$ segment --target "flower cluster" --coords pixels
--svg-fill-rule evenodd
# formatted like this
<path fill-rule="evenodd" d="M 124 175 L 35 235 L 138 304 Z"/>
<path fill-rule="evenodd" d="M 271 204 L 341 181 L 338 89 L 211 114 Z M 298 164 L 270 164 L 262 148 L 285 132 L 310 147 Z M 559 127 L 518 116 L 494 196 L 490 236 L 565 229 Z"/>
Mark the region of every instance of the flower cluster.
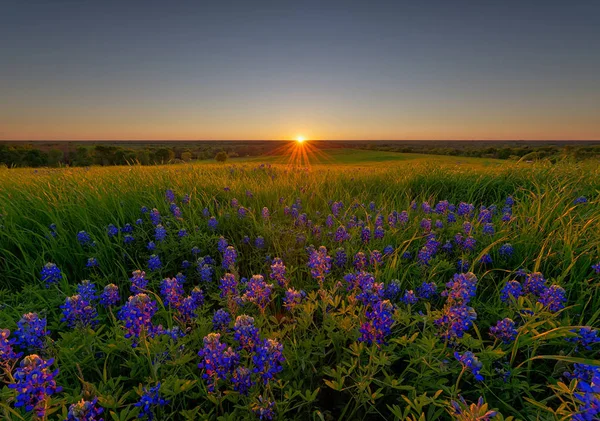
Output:
<path fill-rule="evenodd" d="M 133 338 L 132 347 L 136 347 L 141 334 L 144 333 L 149 336 L 154 336 L 154 327 L 152 323 L 152 318 L 157 311 L 157 303 L 144 293 L 140 293 L 133 296 L 129 297 L 128 302 L 120 309 L 118 316 L 120 320 L 124 322 L 126 331 L 125 338 Z"/>
<path fill-rule="evenodd" d="M 57 266 L 56 264 L 48 262 L 43 268 L 40 273 L 41 279 L 46 285 L 48 288 L 50 285 L 58 283 L 63 277 L 61 270 Z"/>
<path fill-rule="evenodd" d="M 76 328 L 93 327 L 99 322 L 96 320 L 97 312 L 92 303 L 84 299 L 81 295 L 78 294 L 71 297 L 67 297 L 65 304 L 61 306 L 63 314 L 61 321 L 66 323 L 71 328 Z"/>
<path fill-rule="evenodd" d="M 477 381 L 483 381 L 484 379 L 480 373 L 481 367 L 482 369 L 482 364 L 472 352 L 467 351 L 461 354 L 455 351 L 454 356 L 463 366 L 463 370 L 467 369 L 471 371 Z"/>
<path fill-rule="evenodd" d="M 494 337 L 500 340 L 506 344 L 510 343 L 514 341 L 516 337 L 518 332 L 515 328 L 515 322 L 509 318 L 505 318 L 497 323 L 495 326 L 490 327 L 490 334 Z"/>
<path fill-rule="evenodd" d="M 46 328 L 46 318 L 40 318 L 37 313 L 28 313 L 23 315 L 21 319 L 17 323 L 17 329 L 14 333 L 15 337 L 15 343 L 20 347 L 26 349 L 43 349 L 45 346 L 45 341 L 50 332 Z"/>
<path fill-rule="evenodd" d="M 308 264 L 308 266 L 311 270 L 311 276 L 321 284 L 322 284 L 326 276 L 330 273 L 331 269 L 331 257 L 327 255 L 327 250 L 324 246 L 320 246 L 317 250 L 313 250 L 310 254 Z"/>
<path fill-rule="evenodd" d="M 120 300 L 119 291 L 117 285 L 111 283 L 105 286 L 103 291 L 100 297 L 100 304 L 106 307 L 113 306 L 117 304 Z"/>
<path fill-rule="evenodd" d="M 266 307 L 271 301 L 271 295 L 274 285 L 266 283 L 262 275 L 253 275 L 252 277 L 248 282 L 246 291 L 242 297 L 243 301 L 254 303 L 263 314 L 266 308 Z"/>
<path fill-rule="evenodd" d="M 104 409 L 98 405 L 98 398 L 95 398 L 90 401 L 82 400 L 70 406 L 69 409 L 66 421 L 102 421 L 101 414 L 103 413 Z"/>
<path fill-rule="evenodd" d="M 283 262 L 281 258 L 274 258 L 271 267 L 270 279 L 275 280 L 280 287 L 285 287 L 288 285 L 288 281 L 286 277 L 287 272 L 286 267 Z"/>
<path fill-rule="evenodd" d="M 361 335 L 358 341 L 365 342 L 369 345 L 374 343 L 379 345 L 385 343 L 385 339 L 390 333 L 394 321 L 393 318 L 394 309 L 392 304 L 387 300 L 380 301 L 372 305 L 370 310 L 367 310 L 365 315 L 367 320 L 360 328 Z"/>
<path fill-rule="evenodd" d="M 160 391 L 161 383 L 159 382 L 156 386 L 147 388 L 145 386 L 141 395 L 139 401 L 133 405 L 140 408 L 139 418 L 146 416 L 149 421 L 154 420 L 154 414 L 153 409 L 157 406 L 164 406 L 169 403 L 164 399 L 160 397 Z"/>

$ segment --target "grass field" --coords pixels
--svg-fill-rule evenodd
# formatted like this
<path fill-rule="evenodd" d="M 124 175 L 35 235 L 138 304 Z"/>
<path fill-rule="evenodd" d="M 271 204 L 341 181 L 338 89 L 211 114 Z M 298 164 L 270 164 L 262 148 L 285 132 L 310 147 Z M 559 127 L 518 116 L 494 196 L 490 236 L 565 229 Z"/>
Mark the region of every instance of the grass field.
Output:
<path fill-rule="evenodd" d="M 598 392 L 585 387 L 599 383 L 600 312 L 600 250 L 600 168 L 593 164 L 519 164 L 499 160 L 352 150 L 328 150 L 310 159 L 310 165 L 294 166 L 280 157 L 234 159 L 224 165 L 204 162 L 189 165 L 0 170 L 0 328 L 5 329 L 0 337 L 0 419 L 66 419 L 70 405 L 85 399 L 88 410 L 102 407 L 104 420 L 131 420 L 141 416 L 163 420 L 220 419 L 384 420 L 489 419 L 506 419 L 539 420 L 590 419 Z M 109 283 L 119 288 L 111 297 Z"/>

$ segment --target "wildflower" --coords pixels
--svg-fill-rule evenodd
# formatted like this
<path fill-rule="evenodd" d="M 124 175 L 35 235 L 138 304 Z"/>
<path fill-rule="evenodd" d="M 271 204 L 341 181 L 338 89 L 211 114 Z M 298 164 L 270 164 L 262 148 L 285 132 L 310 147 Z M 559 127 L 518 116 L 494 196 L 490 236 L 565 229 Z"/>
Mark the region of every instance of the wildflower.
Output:
<path fill-rule="evenodd" d="M 462 245 L 463 250 L 468 251 L 473 251 L 475 247 L 476 241 L 475 237 L 469 236 L 463 240 Z"/>
<path fill-rule="evenodd" d="M 251 279 L 248 281 L 246 293 L 243 296 L 243 300 L 247 302 L 251 302 L 258 306 L 261 312 L 264 313 L 266 306 L 270 303 L 271 299 L 271 294 L 273 286 L 272 284 L 268 284 L 264 281 L 264 277 L 261 275 L 253 275 Z"/>
<path fill-rule="evenodd" d="M 117 235 L 119 231 L 117 227 L 115 225 L 111 224 L 109 224 L 107 228 L 107 233 L 109 237 L 113 237 Z"/>
<path fill-rule="evenodd" d="M 472 352 L 466 350 L 462 355 L 457 352 L 454 353 L 454 357 L 462 364 L 463 370 L 467 369 L 471 371 L 477 381 L 483 381 L 484 379 L 480 372 L 482 364 Z"/>
<path fill-rule="evenodd" d="M 470 265 L 469 261 L 465 260 L 459 259 L 457 263 L 457 270 L 462 273 L 467 272 L 469 269 Z"/>
<path fill-rule="evenodd" d="M 86 267 L 91 268 L 98 267 L 99 264 L 97 259 L 95 257 L 91 257 L 87 259 Z"/>
<path fill-rule="evenodd" d="M 161 216 L 159 212 L 156 208 L 153 208 L 150 212 L 150 216 L 152 224 L 156 226 L 157 225 L 159 225 L 161 221 Z"/>
<path fill-rule="evenodd" d="M 423 281 L 422 285 L 417 288 L 417 297 L 425 299 L 429 299 L 433 297 L 437 294 L 437 286 L 434 282 L 428 283 Z"/>
<path fill-rule="evenodd" d="M 148 242 L 147 246 L 146 246 L 149 251 L 153 251 L 156 247 L 156 245 L 153 241 L 149 241 L 151 242 Z"/>
<path fill-rule="evenodd" d="M 460 202 L 458 206 L 457 211 L 458 216 L 467 216 L 471 215 L 474 211 L 474 205 L 465 203 L 464 202 Z"/>
<path fill-rule="evenodd" d="M 202 377 L 207 381 L 209 393 L 214 393 L 219 380 L 225 380 L 232 372 L 235 366 L 239 360 L 239 356 L 229 347 L 224 343 L 220 343 L 220 333 L 209 333 L 203 340 L 204 347 L 198 353 L 202 361 L 197 366 L 204 371 Z"/>
<path fill-rule="evenodd" d="M 217 244 L 217 248 L 220 253 L 224 253 L 228 245 L 228 241 L 222 236 L 220 236 L 218 241 Z"/>
<path fill-rule="evenodd" d="M 140 270 L 132 271 L 132 277 L 130 278 L 131 284 L 130 288 L 131 292 L 135 294 L 146 290 L 147 285 L 148 281 L 145 277 L 145 272 Z"/>
<path fill-rule="evenodd" d="M 383 250 L 383 255 L 385 256 L 389 256 L 394 253 L 394 247 L 391 245 L 387 245 Z"/>
<path fill-rule="evenodd" d="M 14 333 L 15 338 L 15 342 L 21 349 L 43 349 L 45 346 L 45 339 L 50 333 L 46 328 L 46 318 L 41 318 L 35 313 L 25 313 L 17 323 L 17 329 Z"/>
<path fill-rule="evenodd" d="M 63 277 L 61 271 L 56 264 L 48 262 L 43 268 L 40 273 L 42 281 L 46 283 L 47 288 L 52 284 L 58 283 Z"/>
<path fill-rule="evenodd" d="M 374 344 L 383 344 L 387 335 L 391 332 L 391 328 L 393 324 L 393 305 L 387 300 L 384 301 L 380 301 L 373 305 L 371 309 L 366 311 L 366 317 L 367 321 L 363 323 L 360 329 L 361 336 L 358 340 L 362 342 L 365 342 L 369 345 Z"/>
<path fill-rule="evenodd" d="M 234 275 L 230 273 L 225 273 L 221 280 L 220 287 L 221 291 L 220 296 L 222 298 L 227 298 L 225 297 L 236 295 L 237 291 L 238 283 Z"/>
<path fill-rule="evenodd" d="M 526 293 L 531 293 L 535 295 L 539 296 L 543 293 L 546 288 L 545 283 L 546 285 L 546 280 L 540 272 L 534 272 L 526 275 L 525 281 L 523 285 L 523 291 Z"/>
<path fill-rule="evenodd" d="M 263 237 L 262 236 L 258 236 L 255 240 L 255 247 L 259 249 L 261 249 L 265 247 L 265 241 Z"/>
<path fill-rule="evenodd" d="M 116 305 L 120 301 L 119 293 L 117 285 L 111 283 L 111 284 L 106 285 L 100 297 L 100 302 L 103 306 L 107 307 Z"/>
<path fill-rule="evenodd" d="M 238 392 L 243 395 L 247 396 L 250 389 L 254 384 L 251 377 L 252 372 L 247 368 L 242 366 L 238 366 L 233 372 L 231 379 L 233 386 L 234 390 Z"/>
<path fill-rule="evenodd" d="M 218 223 L 217 219 L 213 216 L 209 219 L 208 223 L 208 227 L 211 231 L 215 231 L 217 229 Z"/>
<path fill-rule="evenodd" d="M 268 339 L 260 346 L 256 346 L 255 353 L 252 358 L 254 365 L 253 372 L 259 374 L 265 385 L 268 384 L 269 380 L 273 379 L 275 375 L 283 370 L 282 363 L 286 360 L 283 356 L 283 345 L 272 339 Z"/>
<path fill-rule="evenodd" d="M 264 206 L 261 212 L 261 216 L 262 214 L 263 219 L 266 219 L 265 220 L 270 218 L 270 212 L 268 208 Z"/>
<path fill-rule="evenodd" d="M 234 326 L 234 338 L 240 345 L 240 349 L 245 349 L 248 351 L 252 351 L 259 342 L 259 337 L 258 328 L 254 324 L 254 318 L 246 315 L 241 315 L 236 318 Z"/>
<path fill-rule="evenodd" d="M 331 257 L 327 255 L 327 250 L 324 246 L 320 246 L 318 250 L 315 250 L 311 252 L 309 257 L 308 266 L 311 270 L 311 276 L 321 284 L 324 280 L 326 275 L 330 273 L 331 267 Z"/>
<path fill-rule="evenodd" d="M 600 262 L 599 262 L 596 264 L 591 266 L 591 267 L 594 271 L 596 274 L 600 274 Z"/>
<path fill-rule="evenodd" d="M 494 337 L 501 340 L 506 344 L 510 343 L 514 341 L 517 335 L 517 331 L 515 328 L 515 324 L 513 320 L 509 318 L 506 318 L 498 322 L 495 326 L 490 327 L 490 334 Z"/>
<path fill-rule="evenodd" d="M 160 293 L 164 300 L 165 304 L 172 308 L 178 308 L 181 304 L 182 299 L 183 301 L 183 294 L 184 292 L 183 287 L 179 281 L 175 278 L 166 278 L 161 282 Z"/>
<path fill-rule="evenodd" d="M 60 320 L 66 322 L 70 328 L 94 327 L 99 322 L 96 320 L 97 314 L 96 310 L 90 302 L 86 301 L 79 295 L 75 295 L 71 297 L 67 297 L 64 305 L 60 306 L 64 315 Z"/>
<path fill-rule="evenodd" d="M 156 386 L 148 388 L 144 387 L 143 392 L 138 402 L 133 405 L 141 409 L 138 418 L 146 416 L 149 421 L 152 421 L 154 418 L 153 408 L 157 406 L 164 406 L 169 402 L 164 399 L 160 397 L 160 390 L 161 384 L 159 381 Z"/>
<path fill-rule="evenodd" d="M 296 305 L 300 304 L 303 298 L 303 291 L 298 291 L 293 288 L 289 288 L 285 293 L 284 302 L 284 306 L 288 311 L 292 311 L 296 306 Z"/>
<path fill-rule="evenodd" d="M 155 239 L 157 242 L 161 242 L 164 241 L 167 235 L 167 232 L 165 228 L 161 225 L 157 225 L 155 228 Z"/>
<path fill-rule="evenodd" d="M 413 259 L 412 258 L 412 253 L 410 251 L 406 251 L 402 254 L 401 258 L 407 260 Z"/>
<path fill-rule="evenodd" d="M 585 196 L 581 196 L 577 198 L 573 201 L 573 204 L 577 205 L 578 204 L 583 204 L 588 202 L 588 200 Z"/>
<path fill-rule="evenodd" d="M 90 244 L 90 245 L 93 243 L 91 238 L 89 234 L 85 231 L 79 231 L 77 235 L 77 239 L 80 244 L 80 245 L 84 246 Z"/>
<path fill-rule="evenodd" d="M 538 302 L 548 307 L 551 312 L 555 312 L 560 310 L 564 308 L 564 304 L 566 300 L 565 294 L 565 290 L 561 287 L 557 285 L 553 285 L 543 291 L 543 293 L 539 296 Z"/>
<path fill-rule="evenodd" d="M 54 359 L 45 360 L 36 355 L 35 353 L 24 358 L 21 362 L 14 375 L 15 383 L 9 384 L 8 387 L 16 390 L 17 394 L 15 402 L 15 408 L 24 407 L 27 412 L 34 411 L 38 418 L 45 418 L 46 414 L 48 399 L 50 396 L 60 392 L 62 388 L 56 384 L 55 378 L 58 374 L 58 369 L 52 371 L 49 367 L 53 364 Z"/>
<path fill-rule="evenodd" d="M 384 292 L 383 293 L 383 298 L 384 298 L 391 301 L 395 301 L 400 294 L 401 292 L 401 288 L 400 281 L 398 280 L 392 280 L 385 288 Z"/>
<path fill-rule="evenodd" d="M 274 411 L 275 402 L 263 398 L 260 394 L 257 399 L 257 402 L 253 404 L 252 409 L 253 413 L 261 420 L 265 420 L 269 421 L 272 420 L 275 414 Z"/>
<path fill-rule="evenodd" d="M 211 282 L 213 278 L 214 273 L 214 269 L 212 265 L 206 263 L 206 259 L 199 259 L 198 261 L 197 270 L 200 275 L 202 281 L 207 282 Z"/>
<path fill-rule="evenodd" d="M 486 223 L 483 228 L 483 234 L 488 235 L 494 235 L 495 231 L 494 226 L 492 223 Z"/>
<path fill-rule="evenodd" d="M 162 264 L 158 255 L 152 254 L 154 255 L 151 255 L 148 261 L 148 268 L 152 271 L 160 270 L 162 268 Z"/>
<path fill-rule="evenodd" d="M 21 357 L 22 353 L 16 353 L 13 348 L 13 344 L 14 346 L 16 341 L 14 338 L 10 338 L 10 330 L 6 329 L 0 329 L 0 366 L 9 360 L 15 360 Z"/>
<path fill-rule="evenodd" d="M 232 269 L 235 265 L 237 257 L 237 253 L 234 247 L 232 246 L 228 246 L 225 250 L 223 254 L 222 265 L 223 269 Z"/>
<path fill-rule="evenodd" d="M 83 300 L 90 302 L 97 298 L 97 293 L 96 289 L 95 284 L 87 280 L 83 280 L 77 287 L 77 293 L 81 296 Z"/>
<path fill-rule="evenodd" d="M 507 282 L 507 284 L 502 288 L 500 297 L 503 302 L 506 302 L 512 299 L 518 299 L 523 293 L 521 284 L 517 280 L 512 280 Z"/>
<path fill-rule="evenodd" d="M 354 268 L 358 271 L 364 270 L 368 266 L 367 259 L 365 253 L 361 252 L 357 252 L 354 257 L 354 261 L 353 262 Z"/>
<path fill-rule="evenodd" d="M 190 295 L 184 298 L 181 298 L 180 301 L 176 302 L 175 305 L 171 304 L 171 307 L 176 308 L 179 317 L 182 322 L 186 323 L 190 322 L 193 318 L 197 317 L 196 311 L 198 307 L 202 304 L 203 300 L 200 304 L 196 298 Z"/>
<path fill-rule="evenodd" d="M 383 260 L 383 255 L 377 250 L 372 250 L 370 254 L 370 264 L 373 266 L 381 264 Z"/>
<path fill-rule="evenodd" d="M 590 327 L 583 327 L 579 329 L 574 329 L 569 331 L 578 335 L 575 337 L 567 337 L 566 340 L 573 343 L 577 344 L 577 346 L 581 345 L 584 349 L 588 350 L 592 350 L 592 345 L 600 343 L 600 331 L 597 330 Z"/>
<path fill-rule="evenodd" d="M 463 305 L 446 305 L 442 311 L 441 317 L 435 320 L 434 319 L 434 324 L 440 328 L 440 336 L 447 340 L 452 340 L 456 338 L 462 338 L 465 332 L 471 328 L 477 315 L 473 308 Z"/>
<path fill-rule="evenodd" d="M 453 418 L 458 421 L 489 421 L 497 415 L 497 412 L 492 410 L 488 410 L 488 405 L 484 402 L 482 397 L 479 398 L 477 404 L 473 403 L 469 406 L 462 396 L 460 396 L 460 402 L 452 400 L 451 403 L 451 407 L 449 411 Z"/>
<path fill-rule="evenodd" d="M 401 299 L 402 302 L 406 304 L 414 304 L 418 302 L 418 298 L 412 290 L 406 290 L 404 293 L 403 297 Z"/>
<path fill-rule="evenodd" d="M 212 320 L 213 326 L 213 330 L 218 331 L 227 331 L 229 327 L 231 320 L 231 316 L 225 309 L 220 309 L 215 312 Z"/>
<path fill-rule="evenodd" d="M 424 218 L 423 220 L 422 218 L 420 225 L 424 232 L 427 233 L 431 231 L 432 224 L 431 219 L 428 219 Z"/>
<path fill-rule="evenodd" d="M 492 262 L 493 262 L 491 257 L 488 253 L 484 253 L 486 254 L 482 255 L 479 261 L 481 264 L 486 265 L 492 264 Z"/>
<path fill-rule="evenodd" d="M 288 282 L 286 278 L 286 274 L 287 272 L 286 267 L 283 263 L 282 259 L 276 257 L 271 264 L 271 269 L 270 278 L 276 281 L 281 288 L 287 286 Z"/>
<path fill-rule="evenodd" d="M 123 239 L 124 244 L 130 244 L 134 242 L 135 240 L 135 238 L 133 236 L 129 235 L 125 235 Z"/>
<path fill-rule="evenodd" d="M 501 256 L 505 258 L 509 258 L 513 255 L 514 251 L 513 246 L 509 243 L 505 243 L 500 247 L 499 252 L 500 256 Z"/>
<path fill-rule="evenodd" d="M 364 227 L 361 231 L 361 238 L 363 243 L 367 244 L 370 242 L 371 236 L 371 232 L 369 228 L 368 227 Z"/>
<path fill-rule="evenodd" d="M 133 338 L 132 348 L 137 346 L 137 341 L 142 333 L 146 333 L 149 337 L 154 335 L 154 327 L 152 323 L 152 318 L 157 311 L 157 303 L 144 293 L 139 293 L 134 296 L 130 296 L 127 303 L 120 309 L 118 316 L 121 321 L 126 322 L 124 327 L 126 331 L 125 338 Z"/>
<path fill-rule="evenodd" d="M 442 292 L 442 296 L 446 296 L 448 304 L 452 305 L 459 304 L 467 304 L 471 298 L 475 296 L 478 279 L 472 272 L 461 274 L 455 274 L 452 280 L 446 284 L 447 290 Z"/>
<path fill-rule="evenodd" d="M 190 295 L 192 299 L 196 306 L 197 307 L 198 307 L 204 304 L 204 297 L 202 289 L 201 289 L 197 286 L 192 290 Z"/>
<path fill-rule="evenodd" d="M 452 224 L 456 222 L 456 216 L 453 212 L 448 213 L 448 214 L 446 219 L 448 224 Z"/>
<path fill-rule="evenodd" d="M 434 257 L 438 250 L 440 243 L 436 240 L 435 235 L 431 234 L 433 235 L 429 236 L 427 241 L 423 248 L 419 251 L 417 257 L 420 264 L 424 266 L 429 266 L 430 260 Z"/>
<path fill-rule="evenodd" d="M 90 401 L 82 400 L 70 406 L 69 409 L 66 421 L 101 421 L 104 420 L 100 417 L 104 410 L 103 408 L 98 405 L 98 398 L 95 398 Z"/>
<path fill-rule="evenodd" d="M 336 229 L 335 238 L 334 236 L 336 242 L 340 242 L 341 243 L 350 239 L 350 235 L 346 232 L 346 229 L 342 226 L 341 226 Z"/>

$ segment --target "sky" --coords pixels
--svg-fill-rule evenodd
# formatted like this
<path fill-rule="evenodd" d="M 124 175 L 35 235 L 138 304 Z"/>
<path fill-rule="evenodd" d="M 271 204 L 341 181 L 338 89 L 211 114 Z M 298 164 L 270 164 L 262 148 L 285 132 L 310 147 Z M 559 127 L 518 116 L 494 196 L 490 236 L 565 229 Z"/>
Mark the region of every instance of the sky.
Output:
<path fill-rule="evenodd" d="M 468 140 L 600 140 L 600 0 L 558 1 L 464 1 L 460 0 L 362 1 L 182 1 L 0 0 L 0 140 L 213 140 L 291 139 L 301 135 L 308 139 L 377 140 L 463 139 Z"/>

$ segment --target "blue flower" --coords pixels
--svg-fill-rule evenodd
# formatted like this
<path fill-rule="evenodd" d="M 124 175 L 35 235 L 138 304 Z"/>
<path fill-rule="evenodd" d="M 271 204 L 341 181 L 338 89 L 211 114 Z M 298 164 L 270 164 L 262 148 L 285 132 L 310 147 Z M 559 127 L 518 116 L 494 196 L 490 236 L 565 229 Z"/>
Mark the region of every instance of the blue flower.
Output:
<path fill-rule="evenodd" d="M 223 309 L 218 309 L 215 313 L 212 320 L 213 326 L 213 330 L 218 331 L 226 331 L 229 329 L 229 325 L 231 321 L 231 316 L 227 311 Z"/>
<path fill-rule="evenodd" d="M 87 259 L 86 267 L 91 268 L 98 267 L 99 264 L 97 259 L 95 257 L 91 257 Z"/>
<path fill-rule="evenodd" d="M 148 283 L 148 281 L 145 277 L 145 272 L 140 270 L 132 271 L 132 277 L 130 278 L 131 284 L 130 289 L 134 294 L 145 291 Z"/>
<path fill-rule="evenodd" d="M 567 341 L 578 344 L 577 346 L 581 345 L 584 349 L 588 350 L 592 350 L 592 345 L 600 343 L 600 331 L 597 330 L 590 327 L 583 327 L 579 329 L 574 329 L 569 331 L 578 335 L 575 337 L 570 337 L 566 338 Z"/>
<path fill-rule="evenodd" d="M 282 363 L 286 360 L 283 356 L 283 345 L 272 339 L 266 339 L 262 345 L 255 348 L 255 353 L 252 358 L 254 366 L 253 372 L 259 374 L 266 386 L 270 380 L 273 379 L 275 375 L 283 370 Z"/>
<path fill-rule="evenodd" d="M 509 243 L 504 243 L 499 249 L 499 255 L 505 258 L 509 258 L 513 255 L 514 251 L 513 246 Z"/>
<path fill-rule="evenodd" d="M 160 259 L 158 255 L 153 254 L 149 257 L 148 264 L 148 268 L 152 271 L 160 270 L 162 268 L 162 264 Z"/>
<path fill-rule="evenodd" d="M 500 297 L 503 302 L 507 302 L 513 299 L 518 299 L 523 293 L 521 284 L 517 280 L 512 280 L 507 282 L 507 284 L 502 288 Z"/>
<path fill-rule="evenodd" d="M 237 253 L 234 247 L 232 246 L 227 246 L 227 247 L 223 253 L 222 265 L 223 269 L 229 270 L 233 269 L 236 263 L 237 257 Z"/>
<path fill-rule="evenodd" d="M 161 225 L 157 225 L 155 228 L 155 240 L 158 242 L 163 242 L 167 235 L 167 232 L 165 228 Z"/>
<path fill-rule="evenodd" d="M 120 299 L 118 287 L 114 284 L 110 284 L 106 285 L 100 297 L 100 302 L 103 306 L 107 307 L 116 305 Z"/>
<path fill-rule="evenodd" d="M 417 288 L 417 297 L 425 299 L 429 299 L 433 297 L 437 294 L 437 286 L 434 282 L 428 283 L 423 281 L 422 285 Z"/>
<path fill-rule="evenodd" d="M 138 418 L 146 416 L 149 421 L 154 420 L 154 415 L 153 411 L 154 407 L 159 406 L 164 406 L 169 402 L 164 399 L 160 397 L 160 390 L 161 384 L 160 382 L 154 387 L 147 388 L 145 387 L 143 388 L 143 392 L 138 402 L 133 405 L 140 408 L 140 412 Z"/>
<path fill-rule="evenodd" d="M 498 322 L 495 326 L 490 327 L 490 334 L 494 337 L 501 340 L 506 344 L 510 343 L 514 341 L 517 335 L 517 331 L 515 328 L 515 324 L 513 320 L 509 318 L 506 318 Z"/>
<path fill-rule="evenodd" d="M 538 302 L 547 307 L 551 312 L 555 312 L 560 310 L 563 308 L 566 301 L 565 290 L 561 287 L 557 285 L 553 285 L 543 291 L 538 300 Z"/>
<path fill-rule="evenodd" d="M 207 382 L 209 393 L 214 393 L 217 388 L 218 381 L 227 379 L 232 373 L 239 360 L 239 355 L 233 351 L 231 347 L 228 348 L 226 344 L 220 342 L 220 333 L 209 333 L 203 340 L 204 347 L 198 353 L 202 361 L 197 365 L 203 372 L 202 376 Z"/>
<path fill-rule="evenodd" d="M 45 341 L 50 332 L 46 328 L 46 318 L 41 318 L 35 313 L 25 313 L 17 323 L 17 330 L 13 333 L 16 338 L 15 342 L 20 348 L 27 349 L 43 349 L 45 346 Z"/>
<path fill-rule="evenodd" d="M 43 268 L 40 273 L 42 281 L 46 283 L 46 287 L 48 287 L 52 284 L 58 283 L 63 277 L 61 270 L 57 266 L 56 264 L 48 262 Z"/>
<path fill-rule="evenodd" d="M 79 243 L 83 246 L 88 244 L 93 245 L 92 239 L 88 233 L 84 231 L 79 231 L 77 235 L 77 239 Z"/>
<path fill-rule="evenodd" d="M 104 419 L 100 417 L 103 412 L 103 408 L 98 405 L 98 398 L 95 398 L 90 401 L 82 400 L 70 406 L 69 409 L 66 421 L 101 421 Z"/>
<path fill-rule="evenodd" d="M 461 355 L 457 352 L 454 353 L 454 357 L 463 365 L 463 370 L 467 369 L 471 371 L 477 381 L 483 381 L 484 379 L 480 372 L 482 367 L 482 363 L 478 361 L 477 357 L 470 351 L 467 351 Z"/>
<path fill-rule="evenodd" d="M 81 296 L 83 300 L 90 302 L 95 300 L 97 297 L 96 285 L 88 280 L 83 280 L 77 287 L 77 293 Z"/>

